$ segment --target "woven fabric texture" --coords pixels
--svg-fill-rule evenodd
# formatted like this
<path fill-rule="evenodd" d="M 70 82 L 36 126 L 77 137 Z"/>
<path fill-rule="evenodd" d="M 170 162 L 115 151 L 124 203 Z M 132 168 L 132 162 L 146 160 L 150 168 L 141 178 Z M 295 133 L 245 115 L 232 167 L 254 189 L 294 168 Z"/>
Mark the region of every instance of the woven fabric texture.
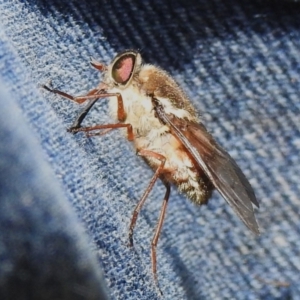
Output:
<path fill-rule="evenodd" d="M 110 299 L 300 299 L 300 154 L 300 100 L 300 3 L 296 1 L 196 0 L 192 1 L 120 1 L 0 0 L 0 138 L 0 206 L 0 299 L 105 299 L 106 286 Z M 173 188 L 162 233 L 158 246 L 158 277 L 163 296 L 159 295 L 153 280 L 150 257 L 150 244 L 164 194 L 163 184 L 157 183 L 139 217 L 134 236 L 135 249 L 128 248 L 128 228 L 133 210 L 153 174 L 119 131 L 114 131 L 104 136 L 87 139 L 84 134 L 73 135 L 65 132 L 80 110 L 80 106 L 42 90 L 39 85 L 48 84 L 74 95 L 82 94 L 99 84 L 100 74 L 89 66 L 90 56 L 108 64 L 116 53 L 130 48 L 140 50 L 145 61 L 158 65 L 170 72 L 190 97 L 205 125 L 222 146 L 234 157 L 252 184 L 261 207 L 255 211 L 262 233 L 255 238 L 216 191 L 207 206 L 196 207 Z M 84 124 L 108 123 L 113 121 L 108 113 L 107 100 L 97 102 Z"/>

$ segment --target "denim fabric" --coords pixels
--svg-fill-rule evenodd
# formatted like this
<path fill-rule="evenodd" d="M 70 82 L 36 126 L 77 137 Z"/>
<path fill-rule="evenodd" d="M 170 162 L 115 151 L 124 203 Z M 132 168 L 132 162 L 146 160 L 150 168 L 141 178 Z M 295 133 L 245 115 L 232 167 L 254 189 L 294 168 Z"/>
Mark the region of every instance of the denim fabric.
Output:
<path fill-rule="evenodd" d="M 5 299 L 76 299 L 71 293 L 77 293 L 78 299 L 100 299 L 106 284 L 112 299 L 300 299 L 300 187 L 300 134 L 299 130 L 300 94 L 300 4 L 292 1 L 248 1 L 244 0 L 214 1 L 112 1 L 0 0 L 0 131 L 1 201 L 0 224 L 0 291 Z M 65 131 L 81 108 L 77 105 L 40 89 L 39 85 L 51 81 L 54 87 L 78 96 L 99 83 L 99 73 L 89 67 L 89 57 L 109 63 L 115 54 L 127 48 L 139 49 L 147 62 L 159 65 L 170 72 L 189 95 L 209 130 L 237 161 L 251 182 L 261 206 L 256 212 L 262 235 L 254 237 L 216 191 L 207 206 L 196 207 L 173 189 L 162 234 L 158 246 L 158 278 L 164 296 L 159 296 L 152 277 L 150 257 L 150 243 L 164 193 L 163 184 L 157 183 L 139 217 L 134 236 L 135 249 L 128 248 L 128 227 L 133 209 L 150 180 L 152 172 L 134 152 L 132 147 L 118 131 L 88 139 L 83 134 L 71 135 Z M 107 123 L 112 121 L 107 111 L 107 100 L 99 101 L 86 119 L 84 124 Z M 106 283 L 100 277 L 102 268 Z"/>
<path fill-rule="evenodd" d="M 25 119 L 16 100 L 30 99 L 34 96 L 39 97 L 34 91 L 28 93 L 20 87 L 27 82 L 20 82 L 25 70 L 16 66 L 18 62 L 5 43 L 1 35 L 0 48 L 0 141 L 0 243 L 0 299 L 101 299 L 107 299 L 102 275 L 99 269 L 95 255 L 91 253 L 87 239 L 65 196 L 62 192 L 54 173 L 49 166 L 40 146 L 32 133 L 32 129 Z M 7 90 L 8 85 L 19 90 L 16 94 L 9 94 Z M 38 110 L 33 117 L 38 118 Z M 44 142 L 48 143 L 45 137 Z"/>

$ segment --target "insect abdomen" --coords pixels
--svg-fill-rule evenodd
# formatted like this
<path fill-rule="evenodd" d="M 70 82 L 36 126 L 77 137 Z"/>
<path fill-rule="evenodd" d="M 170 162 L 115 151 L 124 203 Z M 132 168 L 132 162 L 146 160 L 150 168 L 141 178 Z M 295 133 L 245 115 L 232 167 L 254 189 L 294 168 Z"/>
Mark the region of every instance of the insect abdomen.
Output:
<path fill-rule="evenodd" d="M 206 204 L 211 196 L 213 188 L 212 184 L 208 180 L 205 175 L 203 177 L 199 177 L 197 182 L 191 182 L 191 180 L 187 180 L 186 182 L 182 182 L 177 184 L 178 190 L 182 193 L 186 194 L 189 199 L 196 204 L 200 205 L 205 204 Z"/>

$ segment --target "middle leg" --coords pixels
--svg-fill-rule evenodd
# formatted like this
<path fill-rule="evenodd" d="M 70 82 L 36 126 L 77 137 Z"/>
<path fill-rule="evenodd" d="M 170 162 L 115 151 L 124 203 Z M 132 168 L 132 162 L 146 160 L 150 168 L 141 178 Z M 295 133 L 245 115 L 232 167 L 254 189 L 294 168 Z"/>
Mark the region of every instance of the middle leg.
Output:
<path fill-rule="evenodd" d="M 160 176 L 164 167 L 166 160 L 165 156 L 162 155 L 158 153 L 148 150 L 143 149 L 139 151 L 138 151 L 137 155 L 143 156 L 146 157 L 150 157 L 158 159 L 160 161 L 160 165 L 159 166 L 155 172 L 148 186 L 143 195 L 136 206 L 133 213 L 129 229 L 129 246 L 133 247 L 133 231 L 135 227 L 138 216 L 138 215 L 155 183 Z"/>
<path fill-rule="evenodd" d="M 102 124 L 88 127 L 84 127 L 74 128 L 72 130 L 73 133 L 81 132 L 85 132 L 88 137 L 99 135 L 102 135 L 106 133 L 111 130 L 121 128 L 127 128 L 127 137 L 129 141 L 133 141 L 134 139 L 134 135 L 132 125 L 130 124 L 116 123 L 118 124 Z M 89 133 L 92 131 L 97 130 L 101 130 L 103 129 L 107 129 L 103 132 Z"/>

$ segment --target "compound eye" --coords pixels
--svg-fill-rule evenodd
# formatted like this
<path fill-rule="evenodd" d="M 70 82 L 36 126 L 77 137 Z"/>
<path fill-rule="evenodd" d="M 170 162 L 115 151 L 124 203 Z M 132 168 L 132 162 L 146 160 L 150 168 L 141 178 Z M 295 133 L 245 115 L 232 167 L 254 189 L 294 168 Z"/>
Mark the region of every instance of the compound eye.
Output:
<path fill-rule="evenodd" d="M 128 53 L 123 55 L 116 60 L 113 65 L 112 70 L 112 77 L 116 83 L 124 85 L 129 81 L 132 76 L 133 71 L 135 65 L 136 55 L 132 53 Z"/>

